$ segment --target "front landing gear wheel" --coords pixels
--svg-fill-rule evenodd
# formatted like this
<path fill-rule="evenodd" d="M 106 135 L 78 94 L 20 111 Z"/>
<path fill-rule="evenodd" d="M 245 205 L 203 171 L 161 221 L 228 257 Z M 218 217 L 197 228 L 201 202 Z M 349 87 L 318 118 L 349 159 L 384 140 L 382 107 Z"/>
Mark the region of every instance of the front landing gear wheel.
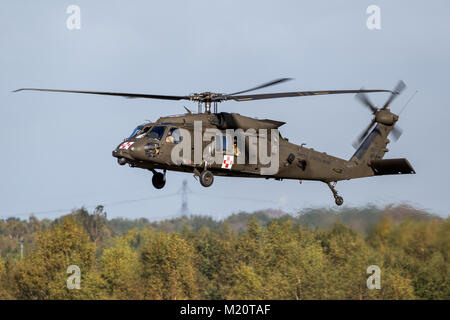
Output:
<path fill-rule="evenodd" d="M 336 195 L 335 200 L 336 205 L 340 206 L 342 205 L 344 201 L 342 197 L 341 196 L 337 196 Z"/>
<path fill-rule="evenodd" d="M 162 189 L 165 185 L 166 181 L 165 179 L 165 175 L 159 172 L 155 172 L 152 178 L 152 182 L 153 186 L 157 189 Z"/>
<path fill-rule="evenodd" d="M 214 180 L 214 176 L 210 171 L 206 170 L 204 170 L 200 175 L 200 182 L 202 186 L 207 187 L 211 186 L 212 185 Z"/>

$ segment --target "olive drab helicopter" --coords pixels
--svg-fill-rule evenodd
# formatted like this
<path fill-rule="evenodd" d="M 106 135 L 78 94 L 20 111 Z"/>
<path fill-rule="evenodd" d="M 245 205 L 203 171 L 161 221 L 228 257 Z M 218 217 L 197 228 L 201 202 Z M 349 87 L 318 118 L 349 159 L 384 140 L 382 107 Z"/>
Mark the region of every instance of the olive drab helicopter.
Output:
<path fill-rule="evenodd" d="M 110 92 L 26 88 L 19 89 L 14 92 L 25 90 L 104 95 L 137 98 L 172 100 L 186 100 L 198 103 L 198 112 L 195 113 L 185 107 L 187 113 L 180 115 L 161 117 L 155 123 L 149 122 L 137 126 L 130 136 L 120 143 L 112 153 L 120 165 L 127 165 L 150 170 L 153 174 L 152 183 L 155 188 L 160 189 L 164 187 L 166 182 L 166 171 L 192 172 L 204 187 L 212 186 L 215 176 L 248 177 L 282 180 L 287 179 L 321 181 L 329 187 L 337 205 L 343 205 L 343 199 L 334 188 L 338 181 L 381 175 L 400 174 L 415 174 L 414 170 L 407 159 L 383 159 L 389 142 L 388 135 L 397 140 L 401 134 L 401 130 L 395 125 L 400 117 L 390 111 L 389 104 L 407 87 L 401 80 L 393 90 L 333 90 L 246 94 L 251 91 L 264 88 L 290 80 L 290 78 L 281 78 L 250 89 L 227 94 L 208 92 L 196 93 L 183 96 Z M 352 93 L 372 112 L 373 118 L 368 126 L 358 137 L 353 145 L 357 149 L 349 160 L 339 158 L 299 145 L 293 144 L 279 134 L 278 128 L 286 122 L 248 117 L 236 113 L 218 112 L 218 103 L 232 100 L 240 102 L 279 98 Z M 261 152 L 258 157 L 250 148 L 255 145 L 260 147 L 265 146 L 266 155 L 275 155 L 272 160 L 276 165 L 276 170 L 268 170 L 268 162 L 262 161 Z M 391 95 L 381 108 L 377 108 L 369 99 L 366 93 L 387 92 Z M 219 154 L 219 161 L 210 161 L 202 152 L 209 148 L 211 156 Z M 174 150 L 184 144 L 181 160 L 174 160 Z M 213 137 L 208 141 L 203 135 L 209 130 L 223 135 Z M 237 135 L 230 136 L 229 131 L 244 133 L 238 144 Z M 196 130 L 200 127 L 200 138 L 196 140 Z M 200 154 L 195 150 L 196 142 L 201 147 Z M 278 133 L 269 135 L 266 130 L 274 131 Z M 186 133 L 195 135 L 192 140 Z"/>

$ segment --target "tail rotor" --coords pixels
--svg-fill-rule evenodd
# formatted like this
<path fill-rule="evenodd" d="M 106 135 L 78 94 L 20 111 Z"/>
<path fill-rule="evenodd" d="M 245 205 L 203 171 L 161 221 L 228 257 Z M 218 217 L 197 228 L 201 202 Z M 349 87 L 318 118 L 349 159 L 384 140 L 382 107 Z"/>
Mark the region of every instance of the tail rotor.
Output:
<path fill-rule="evenodd" d="M 395 141 L 399 139 L 403 131 L 398 127 L 393 124 L 398 120 L 398 116 L 394 114 L 389 111 L 389 106 L 393 101 L 406 87 L 405 83 L 400 80 L 397 84 L 395 88 L 392 92 L 390 96 L 381 108 L 377 108 L 370 100 L 367 94 L 363 92 L 358 93 L 355 97 L 358 100 L 370 110 L 374 116 L 368 127 L 360 133 L 357 138 L 352 144 L 355 149 L 359 146 L 375 124 L 379 123 L 393 126 L 391 131 L 393 140 Z"/>

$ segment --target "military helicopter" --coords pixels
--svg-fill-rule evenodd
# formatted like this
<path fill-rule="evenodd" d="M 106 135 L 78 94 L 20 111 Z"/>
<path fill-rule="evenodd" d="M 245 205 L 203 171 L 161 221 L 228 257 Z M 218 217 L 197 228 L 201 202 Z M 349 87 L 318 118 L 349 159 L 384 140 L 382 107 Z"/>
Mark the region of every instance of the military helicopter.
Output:
<path fill-rule="evenodd" d="M 180 115 L 161 117 L 155 123 L 149 122 L 137 126 L 129 137 L 125 138 L 112 153 L 113 157 L 117 158 L 118 164 L 150 170 L 153 174 L 152 183 L 157 190 L 165 187 L 167 170 L 191 173 L 198 177 L 202 186 L 208 187 L 213 184 L 214 176 L 246 177 L 282 180 L 286 179 L 322 181 L 329 187 L 338 206 L 343 205 L 343 199 L 335 188 L 337 181 L 382 175 L 399 174 L 415 174 L 414 170 L 407 159 L 383 159 L 389 142 L 388 136 L 391 132 L 393 139 L 399 139 L 402 130 L 394 126 L 400 117 L 390 111 L 389 106 L 392 102 L 406 87 L 403 81 L 399 81 L 394 90 L 331 90 L 286 92 L 255 94 L 244 94 L 253 91 L 291 80 L 291 78 L 281 78 L 249 89 L 228 94 L 205 92 L 181 96 L 130 93 L 28 88 L 19 89 L 14 92 L 27 90 L 36 91 L 76 93 L 152 99 L 175 100 L 186 100 L 198 103 L 198 112 L 195 113 L 185 107 L 187 113 Z M 361 133 L 353 144 L 357 150 L 348 161 L 313 149 L 291 143 L 277 131 L 285 122 L 247 117 L 236 113 L 218 112 L 218 103 L 232 100 L 239 102 L 279 98 L 352 93 L 372 112 L 373 118 L 367 128 Z M 276 171 L 267 170 L 267 161 L 262 161 L 261 153 L 256 158 L 250 147 L 254 146 L 265 147 L 276 164 Z M 369 99 L 366 93 L 389 92 L 390 96 L 381 108 L 377 108 Z M 174 160 L 174 149 L 179 147 L 184 143 L 183 156 Z M 209 129 L 217 134 L 210 141 L 201 137 Z M 219 155 L 219 161 L 212 161 L 201 152 L 209 148 L 210 156 Z M 265 130 L 276 131 L 275 135 L 261 134 Z M 244 132 L 238 140 L 235 131 Z M 201 147 L 200 153 L 195 150 L 196 144 Z M 194 135 L 193 141 L 186 133 Z M 194 137 L 200 133 L 200 140 Z M 192 162 L 192 155 L 198 160 Z"/>

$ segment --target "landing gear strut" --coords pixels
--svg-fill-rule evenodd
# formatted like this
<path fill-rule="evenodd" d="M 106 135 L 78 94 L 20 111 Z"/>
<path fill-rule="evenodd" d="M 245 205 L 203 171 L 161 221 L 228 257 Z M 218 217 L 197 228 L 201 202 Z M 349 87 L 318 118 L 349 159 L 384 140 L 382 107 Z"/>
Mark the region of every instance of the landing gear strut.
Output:
<path fill-rule="evenodd" d="M 336 189 L 335 188 L 336 183 L 333 184 L 333 186 L 330 182 L 326 182 L 328 186 L 332 192 L 335 200 L 336 205 L 340 206 L 342 205 L 344 201 L 342 197 L 338 195 L 338 193 Z"/>
<path fill-rule="evenodd" d="M 161 173 L 154 170 L 152 170 L 153 174 L 152 181 L 153 186 L 157 189 L 161 189 L 165 186 L 166 180 L 165 178 L 166 174 L 166 170 L 164 170 L 164 173 Z"/>

